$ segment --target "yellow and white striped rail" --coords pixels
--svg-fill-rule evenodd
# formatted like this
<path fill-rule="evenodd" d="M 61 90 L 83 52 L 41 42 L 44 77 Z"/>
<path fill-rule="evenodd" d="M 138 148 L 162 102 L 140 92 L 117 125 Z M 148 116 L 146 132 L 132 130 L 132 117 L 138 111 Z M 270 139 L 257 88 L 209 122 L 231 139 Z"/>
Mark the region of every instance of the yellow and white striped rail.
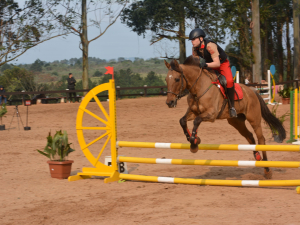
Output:
<path fill-rule="evenodd" d="M 147 158 L 129 157 L 119 156 L 118 159 L 119 162 L 137 163 L 154 164 L 162 164 L 185 165 L 189 165 L 212 166 L 224 166 L 247 167 L 271 167 L 292 168 L 300 168 L 300 162 L 292 161 L 247 161 L 225 160 L 212 160 L 178 159 L 173 159 L 151 158 Z"/>
<path fill-rule="evenodd" d="M 239 151 L 281 151 L 300 152 L 300 146 L 296 145 L 251 145 L 225 144 L 198 144 L 199 150 L 218 150 Z M 145 148 L 155 148 L 176 149 L 190 149 L 190 144 L 174 143 L 170 143 L 140 142 L 118 141 L 117 142 L 117 147 L 124 147 Z"/>
<path fill-rule="evenodd" d="M 184 184 L 204 185 L 225 186 L 299 186 L 300 184 L 300 180 L 225 180 L 203 179 L 181 178 L 166 177 L 150 176 L 139 175 L 125 174 L 119 174 L 119 179 L 130 180 L 144 181 L 153 182 L 171 183 Z"/>

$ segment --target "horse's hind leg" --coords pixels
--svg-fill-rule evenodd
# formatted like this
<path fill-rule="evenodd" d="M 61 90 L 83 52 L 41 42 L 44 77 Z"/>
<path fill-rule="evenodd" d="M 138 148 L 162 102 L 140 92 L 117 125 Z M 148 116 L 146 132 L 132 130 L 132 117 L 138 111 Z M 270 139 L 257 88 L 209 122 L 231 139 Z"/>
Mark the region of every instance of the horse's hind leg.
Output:
<path fill-rule="evenodd" d="M 244 137 L 245 137 L 249 144 L 255 144 L 255 140 L 253 135 L 247 128 L 245 122 L 246 119 L 244 114 L 238 114 L 238 117 L 236 118 L 229 118 L 227 119 L 229 124 L 238 130 L 239 133 Z"/>
<path fill-rule="evenodd" d="M 263 135 L 261 124 L 260 122 L 253 122 L 249 121 L 253 128 L 255 132 L 258 139 L 258 144 L 263 145 L 265 145 L 265 139 Z M 263 176 L 267 179 L 271 179 L 272 177 L 272 171 L 269 167 L 265 167 L 264 170 L 265 175 Z M 262 161 L 268 161 L 267 157 L 267 153 L 266 151 L 262 151 L 263 157 Z"/>
<path fill-rule="evenodd" d="M 231 125 L 238 130 L 240 134 L 244 137 L 245 137 L 249 144 L 256 144 L 255 141 L 253 134 L 247 129 L 245 122 L 246 118 L 244 114 L 238 114 L 238 117 L 236 118 L 231 118 L 227 119 L 229 124 Z M 255 160 L 260 161 L 261 159 L 261 157 L 258 151 L 253 151 L 254 156 Z"/>
<path fill-rule="evenodd" d="M 249 144 L 255 144 L 255 140 L 252 133 L 247 129 L 245 122 L 246 118 L 244 114 L 238 114 L 238 118 L 231 118 L 227 119 L 229 124 L 236 128 L 243 137 L 245 137 Z M 265 143 L 265 139 L 262 133 L 262 129 L 260 123 L 261 122 L 253 121 L 255 122 L 249 121 L 255 132 L 258 139 L 258 144 L 264 145 Z M 267 167 L 265 169 L 265 176 L 267 179 L 271 179 L 272 175 L 272 171 Z M 255 160 L 260 161 L 261 157 L 258 151 L 253 152 Z M 263 152 L 263 161 L 267 161 L 267 157 L 266 152 Z"/>
<path fill-rule="evenodd" d="M 258 144 L 261 145 L 265 145 L 266 143 L 266 141 L 262 131 L 261 123 L 261 119 L 257 119 L 258 115 L 252 114 L 252 115 L 247 117 L 247 119 L 252 127 L 256 135 Z M 267 179 L 271 179 L 272 177 L 272 170 L 268 167 L 263 168 L 265 169 L 264 173 L 265 173 L 264 177 Z M 263 156 L 262 160 L 264 161 L 268 161 L 267 155 L 267 151 L 263 151 Z M 256 160 L 257 160 L 259 153 L 256 151 L 254 151 L 254 156 Z"/>

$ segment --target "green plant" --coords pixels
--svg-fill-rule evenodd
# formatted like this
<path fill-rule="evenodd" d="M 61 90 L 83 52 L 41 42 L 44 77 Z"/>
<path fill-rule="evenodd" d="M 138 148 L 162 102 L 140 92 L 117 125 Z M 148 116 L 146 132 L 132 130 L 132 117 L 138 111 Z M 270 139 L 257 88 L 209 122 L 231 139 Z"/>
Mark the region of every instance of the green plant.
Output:
<path fill-rule="evenodd" d="M 0 123 L 2 126 L 2 118 L 7 112 L 6 106 L 5 103 L 3 103 L 0 109 L 0 119 L 1 123 Z"/>
<path fill-rule="evenodd" d="M 294 90 L 293 89 L 293 87 L 287 87 L 289 88 L 285 88 L 283 89 L 278 92 L 279 96 L 281 96 L 283 98 L 290 98 L 290 91 Z"/>
<path fill-rule="evenodd" d="M 271 110 L 271 113 L 279 120 L 282 125 L 285 120 L 286 118 L 286 116 L 290 116 L 290 113 L 288 112 L 285 113 L 280 116 L 277 116 L 277 111 L 279 104 L 276 104 L 276 106 L 275 104 Z M 272 130 L 272 135 L 275 136 L 273 135 L 278 135 L 278 132 L 274 127 L 270 126 L 271 132 Z"/>
<path fill-rule="evenodd" d="M 68 143 L 68 136 L 66 131 L 61 132 L 61 130 L 56 132 L 56 134 L 52 137 L 50 131 L 47 139 L 47 143 L 43 151 L 37 150 L 39 153 L 49 158 L 50 160 L 55 161 L 65 161 L 70 152 L 76 151 L 69 146 L 73 143 Z"/>

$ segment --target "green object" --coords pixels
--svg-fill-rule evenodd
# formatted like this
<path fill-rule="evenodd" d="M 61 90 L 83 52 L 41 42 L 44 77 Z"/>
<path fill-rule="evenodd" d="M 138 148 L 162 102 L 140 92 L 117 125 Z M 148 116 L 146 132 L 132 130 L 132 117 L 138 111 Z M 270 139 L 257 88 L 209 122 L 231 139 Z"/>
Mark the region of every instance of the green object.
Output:
<path fill-rule="evenodd" d="M 290 139 L 285 142 L 290 143 L 291 143 L 297 140 L 294 139 L 293 127 L 294 129 L 294 119 L 293 121 L 294 113 L 294 92 L 296 91 L 292 90 L 290 92 Z"/>
<path fill-rule="evenodd" d="M 293 89 L 293 87 L 287 87 L 289 88 L 285 88 L 278 92 L 279 96 L 281 96 L 283 98 L 290 98 L 290 94 Z"/>
<path fill-rule="evenodd" d="M 0 109 L 0 121 L 1 121 L 0 125 L 2 125 L 2 118 L 7 112 L 7 111 L 5 103 L 3 103 Z"/>
<path fill-rule="evenodd" d="M 60 131 L 57 131 L 53 138 L 51 135 L 51 132 L 49 132 L 49 134 L 47 138 L 47 143 L 43 151 L 37 150 L 39 153 L 49 158 L 50 160 L 55 161 L 65 161 L 68 154 L 76 150 L 73 149 L 69 146 L 73 143 L 68 143 L 68 136 L 66 131 L 63 131 L 63 133 L 60 129 Z"/>
<path fill-rule="evenodd" d="M 290 114 L 291 113 L 287 112 L 280 116 L 277 116 L 277 111 L 279 104 L 276 104 L 276 106 L 275 104 L 271 110 L 271 113 L 279 120 L 282 125 L 285 120 L 286 116 L 289 116 Z M 278 131 L 274 128 L 271 125 L 270 128 L 272 132 L 273 136 L 276 135 L 278 135 Z"/>

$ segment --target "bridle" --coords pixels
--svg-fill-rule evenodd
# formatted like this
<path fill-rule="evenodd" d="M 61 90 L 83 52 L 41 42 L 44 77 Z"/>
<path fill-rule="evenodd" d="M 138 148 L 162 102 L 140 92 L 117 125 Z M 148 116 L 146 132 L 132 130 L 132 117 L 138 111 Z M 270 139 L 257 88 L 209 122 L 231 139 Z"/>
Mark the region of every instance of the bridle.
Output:
<path fill-rule="evenodd" d="M 191 88 L 187 89 L 189 90 L 187 92 L 185 88 L 183 91 L 183 78 L 186 82 L 186 87 L 188 86 L 188 82 L 184 74 L 183 75 L 183 71 L 181 67 L 179 65 L 181 72 L 180 71 L 181 75 L 181 86 L 178 94 L 171 91 L 167 91 L 167 93 L 170 93 L 175 95 L 176 96 L 176 100 L 179 100 L 186 95 L 187 95 L 197 82 L 200 77 L 202 74 L 203 68 L 200 69 L 200 73 L 198 77 L 194 83 L 191 87 Z M 172 71 L 174 70 L 172 69 L 168 69 Z"/>
<path fill-rule="evenodd" d="M 185 79 L 187 85 L 188 83 L 188 82 L 185 76 L 184 76 L 182 68 L 180 66 L 181 72 L 181 77 L 180 75 L 181 81 L 181 86 L 178 94 L 171 91 L 167 91 L 167 93 L 170 93 L 175 95 L 176 96 L 176 100 L 178 100 L 185 96 L 187 93 L 183 92 L 183 84 L 184 86 L 183 81 L 183 79 Z M 174 70 L 172 69 L 168 69 L 172 71 Z"/>

